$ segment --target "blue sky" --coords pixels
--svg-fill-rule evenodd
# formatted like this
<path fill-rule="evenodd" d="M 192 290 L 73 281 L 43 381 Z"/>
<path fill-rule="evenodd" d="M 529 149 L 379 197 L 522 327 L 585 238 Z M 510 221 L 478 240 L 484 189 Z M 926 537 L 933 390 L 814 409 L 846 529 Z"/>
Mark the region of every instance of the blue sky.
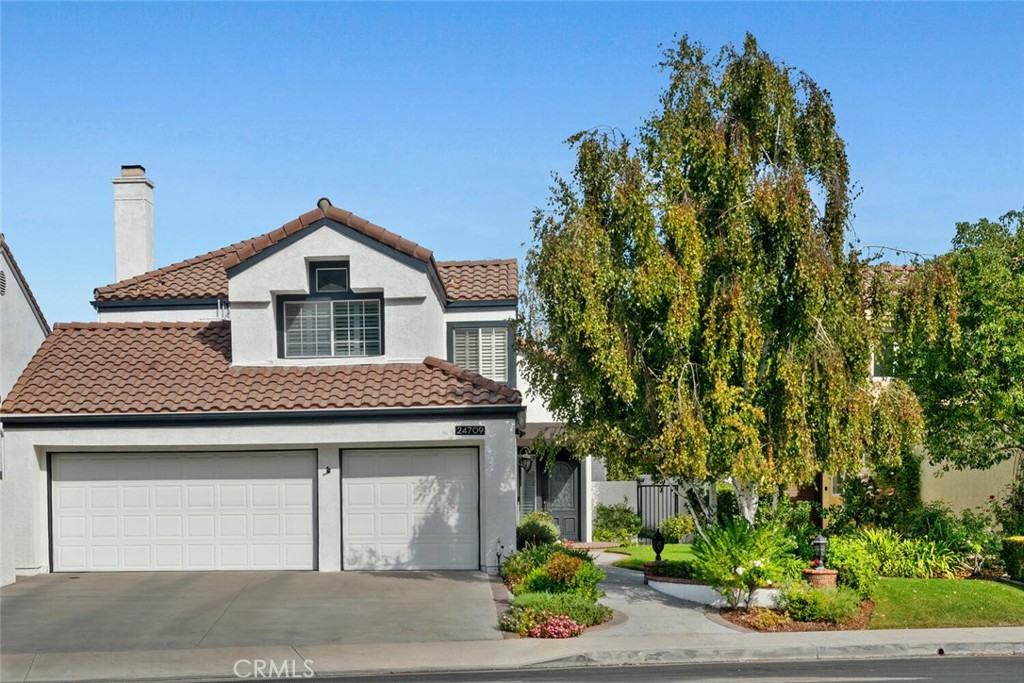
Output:
<path fill-rule="evenodd" d="M 1024 4 L 573 4 L 2 3 L 2 228 L 50 321 L 92 320 L 91 289 L 113 281 L 112 179 L 121 164 L 142 163 L 155 183 L 156 263 L 162 266 L 275 228 L 312 207 L 320 196 L 430 248 L 442 259 L 523 256 L 532 209 L 545 206 L 551 172 L 566 172 L 572 159 L 562 140 L 578 130 L 604 125 L 632 132 L 655 107 L 664 78 L 653 66 L 675 33 L 686 33 L 714 50 L 751 32 L 772 55 L 807 72 L 833 94 L 840 133 L 847 140 L 853 176 L 861 188 L 854 227 L 862 244 L 887 244 L 932 254 L 947 249 L 956 221 L 995 217 L 1024 203 Z"/>

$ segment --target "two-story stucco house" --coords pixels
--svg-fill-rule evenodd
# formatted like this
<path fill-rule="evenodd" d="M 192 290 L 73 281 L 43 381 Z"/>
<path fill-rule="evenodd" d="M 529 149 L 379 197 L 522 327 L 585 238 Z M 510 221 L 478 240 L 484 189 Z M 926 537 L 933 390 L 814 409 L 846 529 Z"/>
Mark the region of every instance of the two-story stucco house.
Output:
<path fill-rule="evenodd" d="M 575 504 L 578 538 L 582 490 L 579 465 L 538 487 L 539 477 L 549 476 L 516 449 L 527 422 L 509 324 L 518 308 L 516 261 L 438 261 L 427 249 L 321 199 L 312 210 L 270 232 L 170 266 L 153 269 L 153 184 L 140 166 L 126 166 L 114 181 L 117 282 L 94 292 L 99 322 L 57 324 L 3 404 L 6 438 L 3 563 L 5 572 L 263 569 L 496 569 L 499 552 L 513 549 L 519 509 L 542 506 L 547 492 Z"/>
<path fill-rule="evenodd" d="M 3 234 L 0 234 L 0 403 L 5 398 L 19 376 L 50 331 L 49 326 Z M 2 419 L 0 414 L 0 511 L 4 510 L 5 480 L 10 479 L 6 470 L 6 441 Z M 0 568 L 0 586 L 12 582 L 15 578 L 13 565 L 3 562 Z M 4 515 L 0 520 L 0 538 L 4 541 L 3 548 L 7 548 L 6 537 L 8 529 L 7 519 Z"/>

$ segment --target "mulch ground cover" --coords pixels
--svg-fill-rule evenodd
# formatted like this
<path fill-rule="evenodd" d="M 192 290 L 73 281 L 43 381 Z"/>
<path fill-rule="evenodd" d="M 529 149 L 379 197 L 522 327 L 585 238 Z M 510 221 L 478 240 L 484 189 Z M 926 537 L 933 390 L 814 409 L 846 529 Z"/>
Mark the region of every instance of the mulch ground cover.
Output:
<path fill-rule="evenodd" d="M 729 622 L 747 629 L 764 632 L 795 632 L 849 630 L 862 630 L 867 628 L 875 605 L 869 600 L 864 600 L 859 612 L 847 621 L 839 624 L 828 622 L 797 622 L 790 619 L 787 615 L 765 608 L 753 608 L 747 611 L 724 608 L 720 611 L 720 616 Z"/>

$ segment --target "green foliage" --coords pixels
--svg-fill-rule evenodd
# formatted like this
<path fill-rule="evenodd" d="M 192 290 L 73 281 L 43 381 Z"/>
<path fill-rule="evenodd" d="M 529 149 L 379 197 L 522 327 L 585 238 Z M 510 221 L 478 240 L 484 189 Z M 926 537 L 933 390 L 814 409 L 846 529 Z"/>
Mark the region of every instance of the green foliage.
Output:
<path fill-rule="evenodd" d="M 522 549 L 528 546 L 535 546 L 553 543 L 559 539 L 559 529 L 550 513 L 540 510 L 531 512 L 519 519 L 517 526 L 517 548 Z"/>
<path fill-rule="evenodd" d="M 499 574 L 512 591 L 534 570 L 545 565 L 555 553 L 578 558 L 582 561 L 592 563 L 592 559 L 587 551 L 573 548 L 557 543 L 553 543 L 537 546 L 529 546 L 510 555 L 501 565 Z"/>
<path fill-rule="evenodd" d="M 852 474 L 865 461 L 895 463 L 921 431 L 915 400 L 902 383 L 878 384 L 867 379 L 874 325 L 863 309 L 861 256 L 845 250 L 851 203 L 848 162 L 828 93 L 808 76 L 770 57 L 749 34 L 741 48 L 726 46 L 716 59 L 685 36 L 663 54 L 667 83 L 656 112 L 642 125 L 635 141 L 606 130 L 585 131 L 568 139 L 577 156 L 571 178 L 555 178 L 548 210 L 534 213 L 532 242 L 527 255 L 518 338 L 525 375 L 565 427 L 565 438 L 572 450 L 602 458 L 614 478 L 629 478 L 641 473 L 690 481 L 732 478 L 743 493 L 743 512 L 750 522 L 759 489 L 810 481 L 820 470 Z"/>
<path fill-rule="evenodd" d="M 651 574 L 656 576 L 685 579 L 694 579 L 695 575 L 692 561 L 678 560 L 665 560 L 659 563 L 655 563 L 651 569 Z"/>
<path fill-rule="evenodd" d="M 598 625 L 607 621 L 612 615 L 612 610 L 606 606 L 578 595 L 565 593 L 556 594 L 548 593 L 524 593 L 513 598 L 512 603 L 512 611 L 521 610 L 530 610 L 568 616 L 578 623 L 588 626 Z"/>
<path fill-rule="evenodd" d="M 958 223 L 951 251 L 920 265 L 889 297 L 898 347 L 896 358 L 897 375 L 908 380 L 919 398 L 927 428 L 926 441 L 931 461 L 948 467 L 984 469 L 1024 452 L 1024 391 L 1020 390 L 1024 369 L 1024 236 L 1024 211 L 1011 211 L 995 222 L 983 219 L 973 223 Z"/>
<path fill-rule="evenodd" d="M 526 636 L 533 629 L 544 622 L 552 616 L 549 612 L 529 607 L 521 607 L 514 607 L 504 614 L 499 617 L 499 627 L 504 631 L 517 633 L 522 636 Z"/>
<path fill-rule="evenodd" d="M 921 539 L 905 539 L 898 533 L 890 529 L 864 529 L 859 532 L 857 537 L 863 540 L 868 551 L 878 558 L 880 576 L 900 578 L 924 578 L 953 576 L 957 565 L 956 556 L 952 551 L 932 541 Z"/>
<path fill-rule="evenodd" d="M 995 520 L 1005 535 L 1024 535 L 1024 477 L 1007 485 L 1002 497 L 995 500 L 992 507 Z"/>
<path fill-rule="evenodd" d="M 785 528 L 796 545 L 796 555 L 805 560 L 811 560 L 814 556 L 813 539 L 819 534 L 819 529 L 812 519 L 812 514 L 815 506 L 807 501 L 792 501 L 786 494 L 781 494 L 774 507 L 768 506 L 761 506 L 758 511 L 758 524 L 768 523 L 777 525 Z"/>
<path fill-rule="evenodd" d="M 739 517 L 739 509 L 734 488 L 730 485 L 720 485 L 716 486 L 717 509 L 716 512 L 716 523 L 720 525 L 725 524 Z"/>
<path fill-rule="evenodd" d="M 627 503 L 623 502 L 615 505 L 598 504 L 595 509 L 595 515 L 593 536 L 595 541 L 606 542 L 615 542 L 623 544 L 635 543 L 643 527 L 642 520 Z"/>
<path fill-rule="evenodd" d="M 844 478 L 841 487 L 842 504 L 825 509 L 824 514 L 830 533 L 842 534 L 851 532 L 858 528 L 868 526 L 895 527 L 912 512 L 921 506 L 920 485 L 920 474 L 921 456 L 911 453 L 904 455 L 899 464 L 892 466 L 879 465 L 874 468 L 871 475 L 863 475 Z"/>
<path fill-rule="evenodd" d="M 604 594 L 596 586 L 605 578 L 606 574 L 591 562 L 581 562 L 574 573 L 567 575 L 553 568 L 552 562 L 558 562 L 558 554 L 552 556 L 546 564 L 530 571 L 521 583 L 513 588 L 513 594 L 532 592 L 571 593 L 590 600 L 595 600 Z"/>
<path fill-rule="evenodd" d="M 864 599 L 870 599 L 878 583 L 881 564 L 879 559 L 869 548 L 865 539 L 856 537 L 832 537 L 829 542 L 826 553 L 826 567 L 838 571 L 837 581 L 839 585 L 847 587 L 855 591 Z"/>
<path fill-rule="evenodd" d="M 1012 536 L 1002 540 L 1001 551 L 1001 558 L 1004 567 L 1008 575 L 1013 579 L 1019 581 L 1024 581 L 1024 536 Z"/>
<path fill-rule="evenodd" d="M 806 583 L 797 582 L 781 591 L 778 607 L 787 611 L 792 620 L 802 622 L 819 622 L 842 623 L 854 616 L 860 609 L 861 598 L 856 591 L 842 586 L 835 588 L 815 588 Z"/>
<path fill-rule="evenodd" d="M 664 518 L 658 526 L 667 541 L 672 541 L 683 542 L 685 538 L 695 530 L 695 525 L 692 516 L 688 514 L 680 514 L 670 517 Z"/>
<path fill-rule="evenodd" d="M 937 502 L 931 502 L 909 513 L 899 524 L 899 528 L 906 536 L 934 542 L 939 546 L 949 549 L 956 557 L 958 562 L 974 572 L 999 553 L 999 538 L 994 531 L 992 518 L 985 513 L 966 510 L 958 514 L 952 511 L 947 505 Z"/>
<path fill-rule="evenodd" d="M 695 577 L 710 584 L 724 596 L 731 608 L 748 608 L 755 589 L 762 586 L 776 584 L 794 576 L 796 567 L 792 553 L 794 545 L 785 530 L 775 525 L 765 524 L 754 527 L 742 520 L 738 520 L 706 531 L 706 538 L 698 538 L 692 545 L 695 558 L 692 564 Z"/>

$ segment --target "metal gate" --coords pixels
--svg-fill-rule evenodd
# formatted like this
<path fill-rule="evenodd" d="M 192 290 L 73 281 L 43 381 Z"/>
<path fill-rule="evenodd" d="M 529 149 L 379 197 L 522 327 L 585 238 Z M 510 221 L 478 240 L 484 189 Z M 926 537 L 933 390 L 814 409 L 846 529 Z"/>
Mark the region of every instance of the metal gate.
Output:
<path fill-rule="evenodd" d="M 637 483 L 637 512 L 643 522 L 644 529 L 651 531 L 657 530 L 663 519 L 679 514 L 681 508 L 678 494 L 673 486 L 662 484 L 651 484 Z"/>

